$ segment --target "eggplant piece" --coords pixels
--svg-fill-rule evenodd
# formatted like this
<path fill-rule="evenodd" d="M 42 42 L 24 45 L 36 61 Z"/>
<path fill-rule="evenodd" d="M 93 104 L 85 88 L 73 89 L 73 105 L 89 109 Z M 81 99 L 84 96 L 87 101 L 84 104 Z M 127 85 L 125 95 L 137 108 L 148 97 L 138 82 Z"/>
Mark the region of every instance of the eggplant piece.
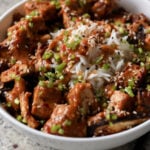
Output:
<path fill-rule="evenodd" d="M 4 82 L 9 82 L 21 76 L 27 75 L 27 74 L 31 73 L 31 69 L 32 71 L 31 67 L 30 67 L 26 64 L 15 64 L 15 65 L 1 73 L 0 79 L 2 83 L 3 82 L 6 83 Z"/>
<path fill-rule="evenodd" d="M 39 126 L 39 122 L 35 120 L 33 116 L 32 116 L 30 111 L 29 108 L 29 98 L 31 95 L 32 94 L 28 92 L 25 92 L 21 93 L 21 94 L 19 98 L 20 98 L 20 105 L 21 115 L 23 118 L 25 122 L 26 120 L 27 125 L 31 127 L 32 128 L 37 128 Z"/>
<path fill-rule="evenodd" d="M 139 124 L 140 124 L 149 119 L 150 118 L 141 118 L 139 119 L 139 118 L 137 119 L 122 121 L 117 122 L 110 125 L 111 124 L 107 124 L 99 126 L 95 126 L 95 130 L 93 127 L 93 130 L 92 136 L 101 136 L 108 135 L 120 132 L 131 128 Z M 92 127 L 90 127 L 91 128 L 92 130 Z"/>

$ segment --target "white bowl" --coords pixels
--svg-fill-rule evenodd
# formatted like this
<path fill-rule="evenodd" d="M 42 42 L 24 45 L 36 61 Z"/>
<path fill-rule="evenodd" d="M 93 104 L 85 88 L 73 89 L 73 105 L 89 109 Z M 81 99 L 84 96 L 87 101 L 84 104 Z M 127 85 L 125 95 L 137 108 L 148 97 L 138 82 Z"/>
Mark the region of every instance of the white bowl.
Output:
<path fill-rule="evenodd" d="M 11 123 L 13 124 L 15 128 L 30 137 L 37 142 L 38 142 L 42 145 L 53 147 L 62 150 L 78 150 L 76 149 L 83 150 L 101 150 L 113 148 L 127 143 L 138 138 L 146 133 L 150 131 L 150 120 L 147 121 L 131 129 L 115 134 L 102 137 L 90 138 L 78 138 L 64 137 L 47 134 L 41 132 L 33 129 L 19 122 L 9 114 L 1 107 L 0 108 L 0 114 Z M 121 0 L 117 2 L 126 9 L 134 13 L 143 13 L 148 17 L 150 18 L 150 10 L 149 12 L 150 4 L 150 0 Z M 19 3 L 13 7 L 3 15 L 0 19 L 0 42 L 5 37 L 6 31 L 6 30 L 10 25 L 12 21 L 12 17 L 15 12 L 22 12 L 23 5 L 25 1 L 25 0 Z"/>

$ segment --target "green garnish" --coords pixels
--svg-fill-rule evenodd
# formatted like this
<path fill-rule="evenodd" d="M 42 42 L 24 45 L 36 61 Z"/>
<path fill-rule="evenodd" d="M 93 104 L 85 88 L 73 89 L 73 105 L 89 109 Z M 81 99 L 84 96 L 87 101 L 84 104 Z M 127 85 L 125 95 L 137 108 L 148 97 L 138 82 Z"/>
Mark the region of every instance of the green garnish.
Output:
<path fill-rule="evenodd" d="M 66 46 L 70 49 L 75 50 L 79 45 L 81 41 L 81 37 L 76 35 L 74 41 L 68 42 L 67 41 Z"/>
<path fill-rule="evenodd" d="M 132 78 L 128 80 L 128 86 L 129 86 L 133 88 L 134 88 L 135 84 L 135 82 L 134 78 Z"/>
<path fill-rule="evenodd" d="M 31 28 L 35 27 L 34 26 L 33 22 L 29 22 L 29 27 Z"/>
<path fill-rule="evenodd" d="M 28 121 L 24 118 L 23 117 L 22 121 L 25 125 L 27 122 Z"/>
<path fill-rule="evenodd" d="M 112 114 L 111 117 L 112 120 L 117 120 L 117 118 L 118 118 L 116 114 Z"/>
<path fill-rule="evenodd" d="M 64 62 L 62 63 L 56 67 L 56 71 L 58 72 L 62 72 L 65 67 L 66 67 L 66 63 Z"/>
<path fill-rule="evenodd" d="M 82 7 L 84 7 L 86 4 L 86 0 L 77 0 L 79 1 L 79 5 Z"/>
<path fill-rule="evenodd" d="M 55 5 L 56 9 L 60 9 L 61 7 L 59 0 L 51 0 L 50 4 L 51 3 L 53 5 Z"/>
<path fill-rule="evenodd" d="M 23 31 L 25 30 L 25 27 L 24 26 L 20 26 L 20 30 Z"/>
<path fill-rule="evenodd" d="M 64 125 L 66 126 L 70 126 L 72 123 L 72 121 L 71 121 L 67 119 L 66 121 L 65 119 Z"/>
<path fill-rule="evenodd" d="M 7 36 L 11 36 L 12 34 L 13 33 L 9 31 L 7 34 Z"/>
<path fill-rule="evenodd" d="M 46 72 L 46 67 L 44 66 L 40 66 L 39 69 L 40 72 Z"/>
<path fill-rule="evenodd" d="M 71 1 L 69 0 L 65 0 L 65 3 L 67 6 L 71 4 Z"/>
<path fill-rule="evenodd" d="M 145 33 L 148 34 L 150 34 L 150 28 L 146 29 L 145 28 Z"/>
<path fill-rule="evenodd" d="M 10 77 L 15 80 L 18 81 L 19 81 L 21 77 L 20 76 L 15 74 L 16 73 L 12 73 L 11 75 L 10 73 Z"/>
<path fill-rule="evenodd" d="M 110 37 L 111 33 L 109 32 L 105 32 L 105 36 L 104 34 L 105 38 L 106 38 Z"/>
<path fill-rule="evenodd" d="M 131 97 L 132 97 L 136 96 L 134 94 L 131 86 L 127 86 L 129 87 L 125 87 L 124 91 Z"/>
<path fill-rule="evenodd" d="M 61 58 L 59 53 L 55 53 L 54 56 L 55 60 L 58 62 L 60 62 Z"/>
<path fill-rule="evenodd" d="M 51 128 L 51 132 L 55 132 L 54 133 L 58 131 L 60 128 L 61 130 L 61 125 L 57 124 L 59 125 L 53 125 Z"/>
<path fill-rule="evenodd" d="M 103 64 L 102 69 L 107 70 L 110 68 L 110 64 L 106 63 L 107 64 Z"/>
<path fill-rule="evenodd" d="M 39 12 L 37 10 L 33 10 L 30 14 L 30 16 L 34 17 L 39 16 Z"/>
<path fill-rule="evenodd" d="M 53 55 L 53 53 L 51 52 L 46 51 L 46 53 L 45 51 L 42 57 L 44 60 L 50 59 Z"/>
<path fill-rule="evenodd" d="M 106 117 L 107 120 L 110 120 L 111 118 L 110 113 L 107 113 L 105 117 Z"/>
<path fill-rule="evenodd" d="M 95 63 L 98 64 L 103 60 L 103 55 L 97 58 Z"/>
<path fill-rule="evenodd" d="M 138 48 L 139 55 L 140 54 L 144 53 L 143 52 L 143 49 L 142 48 Z"/>
<path fill-rule="evenodd" d="M 15 64 L 17 60 L 13 57 L 11 57 L 10 60 L 10 64 L 13 65 Z"/>
<path fill-rule="evenodd" d="M 58 131 L 59 134 L 63 135 L 64 134 L 64 130 L 60 128 Z"/>
<path fill-rule="evenodd" d="M 56 77 L 61 80 L 65 79 L 64 78 L 64 75 L 60 72 L 57 71 L 56 73 Z"/>
<path fill-rule="evenodd" d="M 54 84 L 52 80 L 49 80 L 47 84 L 48 89 L 49 88 L 51 88 L 55 85 Z"/>
<path fill-rule="evenodd" d="M 150 84 L 148 84 L 146 88 L 150 93 Z"/>
<path fill-rule="evenodd" d="M 61 91 L 65 90 L 66 88 L 65 84 L 60 83 L 58 86 L 58 89 Z"/>
<path fill-rule="evenodd" d="M 20 104 L 20 102 L 18 98 L 17 97 L 14 101 L 15 104 L 18 105 Z"/>
<path fill-rule="evenodd" d="M 32 16 L 30 15 L 26 15 L 25 18 L 26 19 L 30 21 L 32 21 Z"/>
<path fill-rule="evenodd" d="M 84 18 L 90 18 L 90 15 L 87 13 L 86 13 L 81 16 Z"/>
<path fill-rule="evenodd" d="M 126 32 L 124 28 L 123 27 L 119 27 L 119 33 L 121 34 L 125 34 Z"/>
<path fill-rule="evenodd" d="M 38 85 L 42 87 L 45 87 L 46 86 L 45 81 L 39 81 Z"/>
<path fill-rule="evenodd" d="M 76 17 L 72 17 L 71 21 L 72 20 L 74 22 L 75 22 L 77 18 Z"/>
<path fill-rule="evenodd" d="M 7 107 L 11 107 L 11 103 L 9 101 L 7 104 Z"/>
<path fill-rule="evenodd" d="M 50 80 L 54 81 L 55 77 L 55 74 L 51 72 L 48 72 L 44 74 L 45 76 L 46 77 Z"/>
<path fill-rule="evenodd" d="M 22 117 L 23 116 L 19 115 L 15 118 L 19 121 L 22 122 Z"/>

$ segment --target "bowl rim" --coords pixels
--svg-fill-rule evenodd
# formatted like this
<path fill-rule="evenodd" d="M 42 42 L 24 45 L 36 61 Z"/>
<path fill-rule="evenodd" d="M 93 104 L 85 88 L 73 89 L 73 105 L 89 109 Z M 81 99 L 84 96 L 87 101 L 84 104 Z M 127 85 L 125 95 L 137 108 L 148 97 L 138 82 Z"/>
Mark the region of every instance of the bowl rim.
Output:
<path fill-rule="evenodd" d="M 145 128 L 149 126 L 150 126 L 150 120 L 148 120 L 132 128 L 125 130 L 121 132 L 109 135 L 97 137 L 81 137 L 83 138 L 77 137 L 78 138 L 74 137 L 69 137 L 61 136 L 45 133 L 41 131 L 31 128 L 28 126 L 22 123 L 17 120 L 12 116 L 3 108 L 0 105 L 0 113 L 4 119 L 5 119 L 10 122 L 14 125 L 18 127 L 24 131 L 27 131 L 28 133 L 32 133 L 32 134 L 40 136 L 44 138 L 48 138 L 57 140 L 61 141 L 80 142 L 84 142 L 101 141 L 106 140 L 115 139 L 120 137 L 130 135 L 128 134 L 132 135 L 140 130 Z"/>
<path fill-rule="evenodd" d="M 37 136 L 42 136 L 40 137 L 47 138 L 61 141 L 72 142 L 78 142 L 76 143 L 84 142 L 82 143 L 97 141 L 101 141 L 119 138 L 123 136 L 132 135 L 140 130 L 145 128 L 149 126 L 150 126 L 150 119 L 132 128 L 122 131 L 121 132 L 109 135 L 97 137 L 81 137 L 83 138 L 77 137 L 68 137 L 56 135 L 44 133 L 44 132 L 34 129 L 33 129 L 26 125 L 20 122 L 16 119 L 10 114 L 0 105 L 0 115 L 5 119 L 10 122 L 14 125 L 18 127 L 24 131 L 28 131 L 26 132 L 31 133 Z M 21 1 L 17 3 L 0 16 L 0 24 L 2 23 L 3 19 L 4 19 L 8 16 L 16 9 L 22 5 L 29 0 L 21 0 Z M 148 130 L 146 130 L 144 134 L 150 131 L 150 129 Z"/>

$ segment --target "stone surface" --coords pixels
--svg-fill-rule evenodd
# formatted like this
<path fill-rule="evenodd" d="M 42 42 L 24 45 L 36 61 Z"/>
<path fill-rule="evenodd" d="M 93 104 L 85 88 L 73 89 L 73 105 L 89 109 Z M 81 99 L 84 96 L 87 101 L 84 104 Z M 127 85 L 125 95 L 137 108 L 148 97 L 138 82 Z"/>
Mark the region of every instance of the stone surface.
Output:
<path fill-rule="evenodd" d="M 0 150 L 55 150 L 49 147 L 42 147 L 40 143 L 36 143 L 29 138 L 31 137 L 27 137 L 18 132 L 18 131 L 11 126 L 12 125 L 5 121 L 4 120 L 0 115 Z M 126 145 L 122 146 L 118 148 L 112 149 L 115 150 L 150 150 L 150 133 L 147 134 L 137 140 L 130 143 Z M 0 15 L 2 15 L 8 9 L 16 3 L 20 1 L 21 0 L 0 0 Z"/>

